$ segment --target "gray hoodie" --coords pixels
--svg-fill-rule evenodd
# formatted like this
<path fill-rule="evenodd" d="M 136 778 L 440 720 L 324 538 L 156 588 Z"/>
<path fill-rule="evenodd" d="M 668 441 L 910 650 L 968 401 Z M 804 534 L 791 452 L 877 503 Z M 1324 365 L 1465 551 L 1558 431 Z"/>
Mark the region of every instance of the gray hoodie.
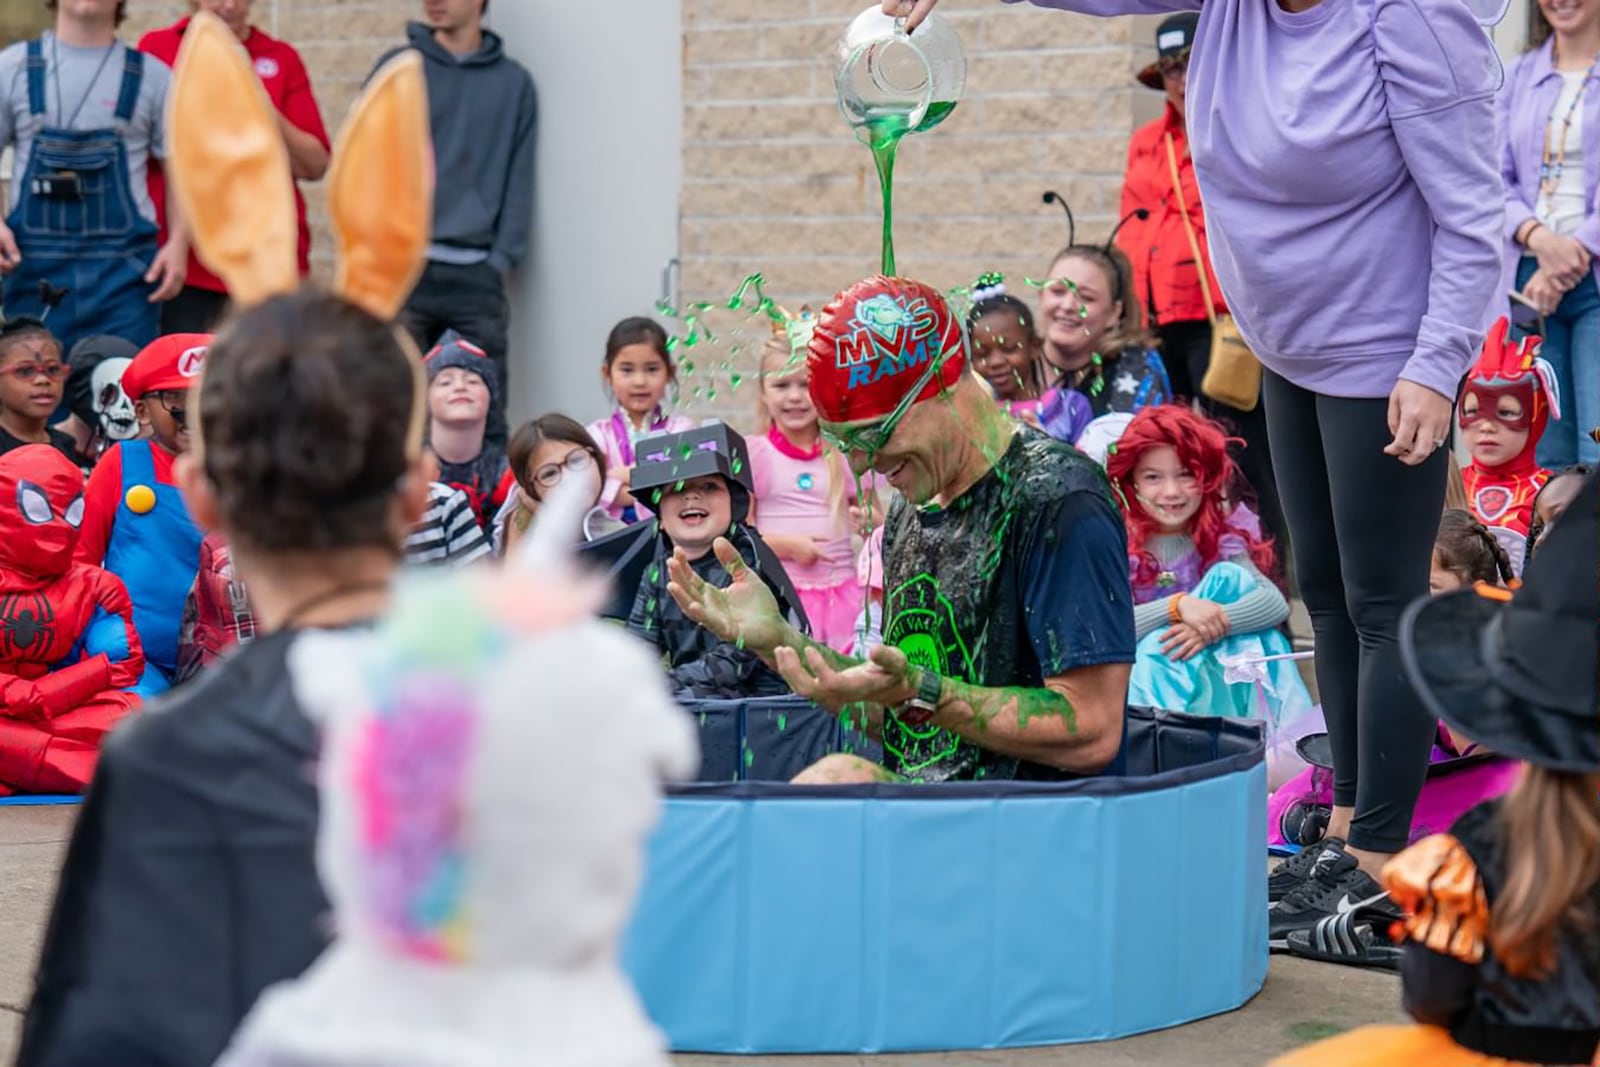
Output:
<path fill-rule="evenodd" d="M 456 57 L 436 41 L 429 26 L 411 21 L 407 27 L 409 45 L 424 56 L 436 174 L 432 242 L 463 255 L 447 254 L 435 258 L 470 262 L 478 251 L 502 274 L 518 264 L 527 253 L 532 227 L 537 105 L 536 91 L 528 71 L 504 53 L 501 37 L 485 29 L 481 48 L 470 56 Z M 403 49 L 393 49 L 379 60 L 380 65 Z"/>

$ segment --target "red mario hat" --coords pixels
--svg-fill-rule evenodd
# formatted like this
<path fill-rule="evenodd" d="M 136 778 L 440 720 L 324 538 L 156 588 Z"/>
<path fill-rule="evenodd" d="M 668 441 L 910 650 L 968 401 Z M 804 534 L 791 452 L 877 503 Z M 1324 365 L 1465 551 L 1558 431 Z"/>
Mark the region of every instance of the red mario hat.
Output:
<path fill-rule="evenodd" d="M 121 382 L 123 390 L 130 399 L 137 400 L 152 393 L 166 391 L 186 391 L 198 381 L 213 334 L 170 334 L 157 339 L 138 352 L 125 370 Z"/>
<path fill-rule="evenodd" d="M 877 276 L 858 282 L 840 294 L 822 311 L 808 348 L 810 395 L 820 418 L 831 423 L 847 423 L 888 416 L 920 381 L 916 402 L 932 398 L 954 385 L 967 368 L 965 338 L 960 322 L 939 290 L 915 280 Z"/>

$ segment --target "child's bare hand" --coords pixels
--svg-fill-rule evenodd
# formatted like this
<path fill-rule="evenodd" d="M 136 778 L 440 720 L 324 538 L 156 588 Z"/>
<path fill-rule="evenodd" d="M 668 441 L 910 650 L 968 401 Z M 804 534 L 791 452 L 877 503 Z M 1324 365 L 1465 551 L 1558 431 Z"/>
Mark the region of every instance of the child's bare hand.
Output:
<path fill-rule="evenodd" d="M 1180 619 L 1195 631 L 1207 647 L 1227 635 L 1232 623 L 1221 605 L 1201 598 L 1186 596 L 1179 601 L 1178 612 Z"/>

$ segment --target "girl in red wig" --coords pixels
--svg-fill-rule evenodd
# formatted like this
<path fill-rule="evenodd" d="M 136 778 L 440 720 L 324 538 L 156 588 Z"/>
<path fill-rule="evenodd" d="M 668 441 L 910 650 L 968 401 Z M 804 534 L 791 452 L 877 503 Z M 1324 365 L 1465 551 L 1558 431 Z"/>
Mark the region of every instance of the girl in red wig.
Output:
<path fill-rule="evenodd" d="M 1289 617 L 1289 603 L 1268 576 L 1274 565 L 1273 548 L 1261 538 L 1258 520 L 1246 506 L 1230 501 L 1226 492 L 1238 474 L 1226 451 L 1230 440 L 1216 423 L 1181 405 L 1161 405 L 1140 410 L 1107 457 L 1107 471 L 1119 493 L 1126 522 L 1139 649 L 1130 685 L 1130 703 L 1200 714 L 1248 716 L 1261 714 L 1251 682 L 1229 682 L 1227 668 L 1233 662 L 1289 654 L 1292 648 L 1277 627 Z M 1291 661 L 1268 661 L 1262 686 L 1273 719 L 1310 709 L 1310 696 Z"/>

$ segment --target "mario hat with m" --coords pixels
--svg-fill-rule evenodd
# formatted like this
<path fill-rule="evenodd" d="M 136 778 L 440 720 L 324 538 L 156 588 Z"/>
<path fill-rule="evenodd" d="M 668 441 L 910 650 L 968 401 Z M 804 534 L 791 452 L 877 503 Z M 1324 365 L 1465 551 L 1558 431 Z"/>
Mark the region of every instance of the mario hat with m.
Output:
<path fill-rule="evenodd" d="M 188 334 L 170 334 L 159 338 L 140 350 L 125 370 L 121 380 L 122 387 L 129 399 L 136 401 L 153 393 L 172 391 L 186 392 L 198 382 L 213 335 L 192 333 Z"/>

